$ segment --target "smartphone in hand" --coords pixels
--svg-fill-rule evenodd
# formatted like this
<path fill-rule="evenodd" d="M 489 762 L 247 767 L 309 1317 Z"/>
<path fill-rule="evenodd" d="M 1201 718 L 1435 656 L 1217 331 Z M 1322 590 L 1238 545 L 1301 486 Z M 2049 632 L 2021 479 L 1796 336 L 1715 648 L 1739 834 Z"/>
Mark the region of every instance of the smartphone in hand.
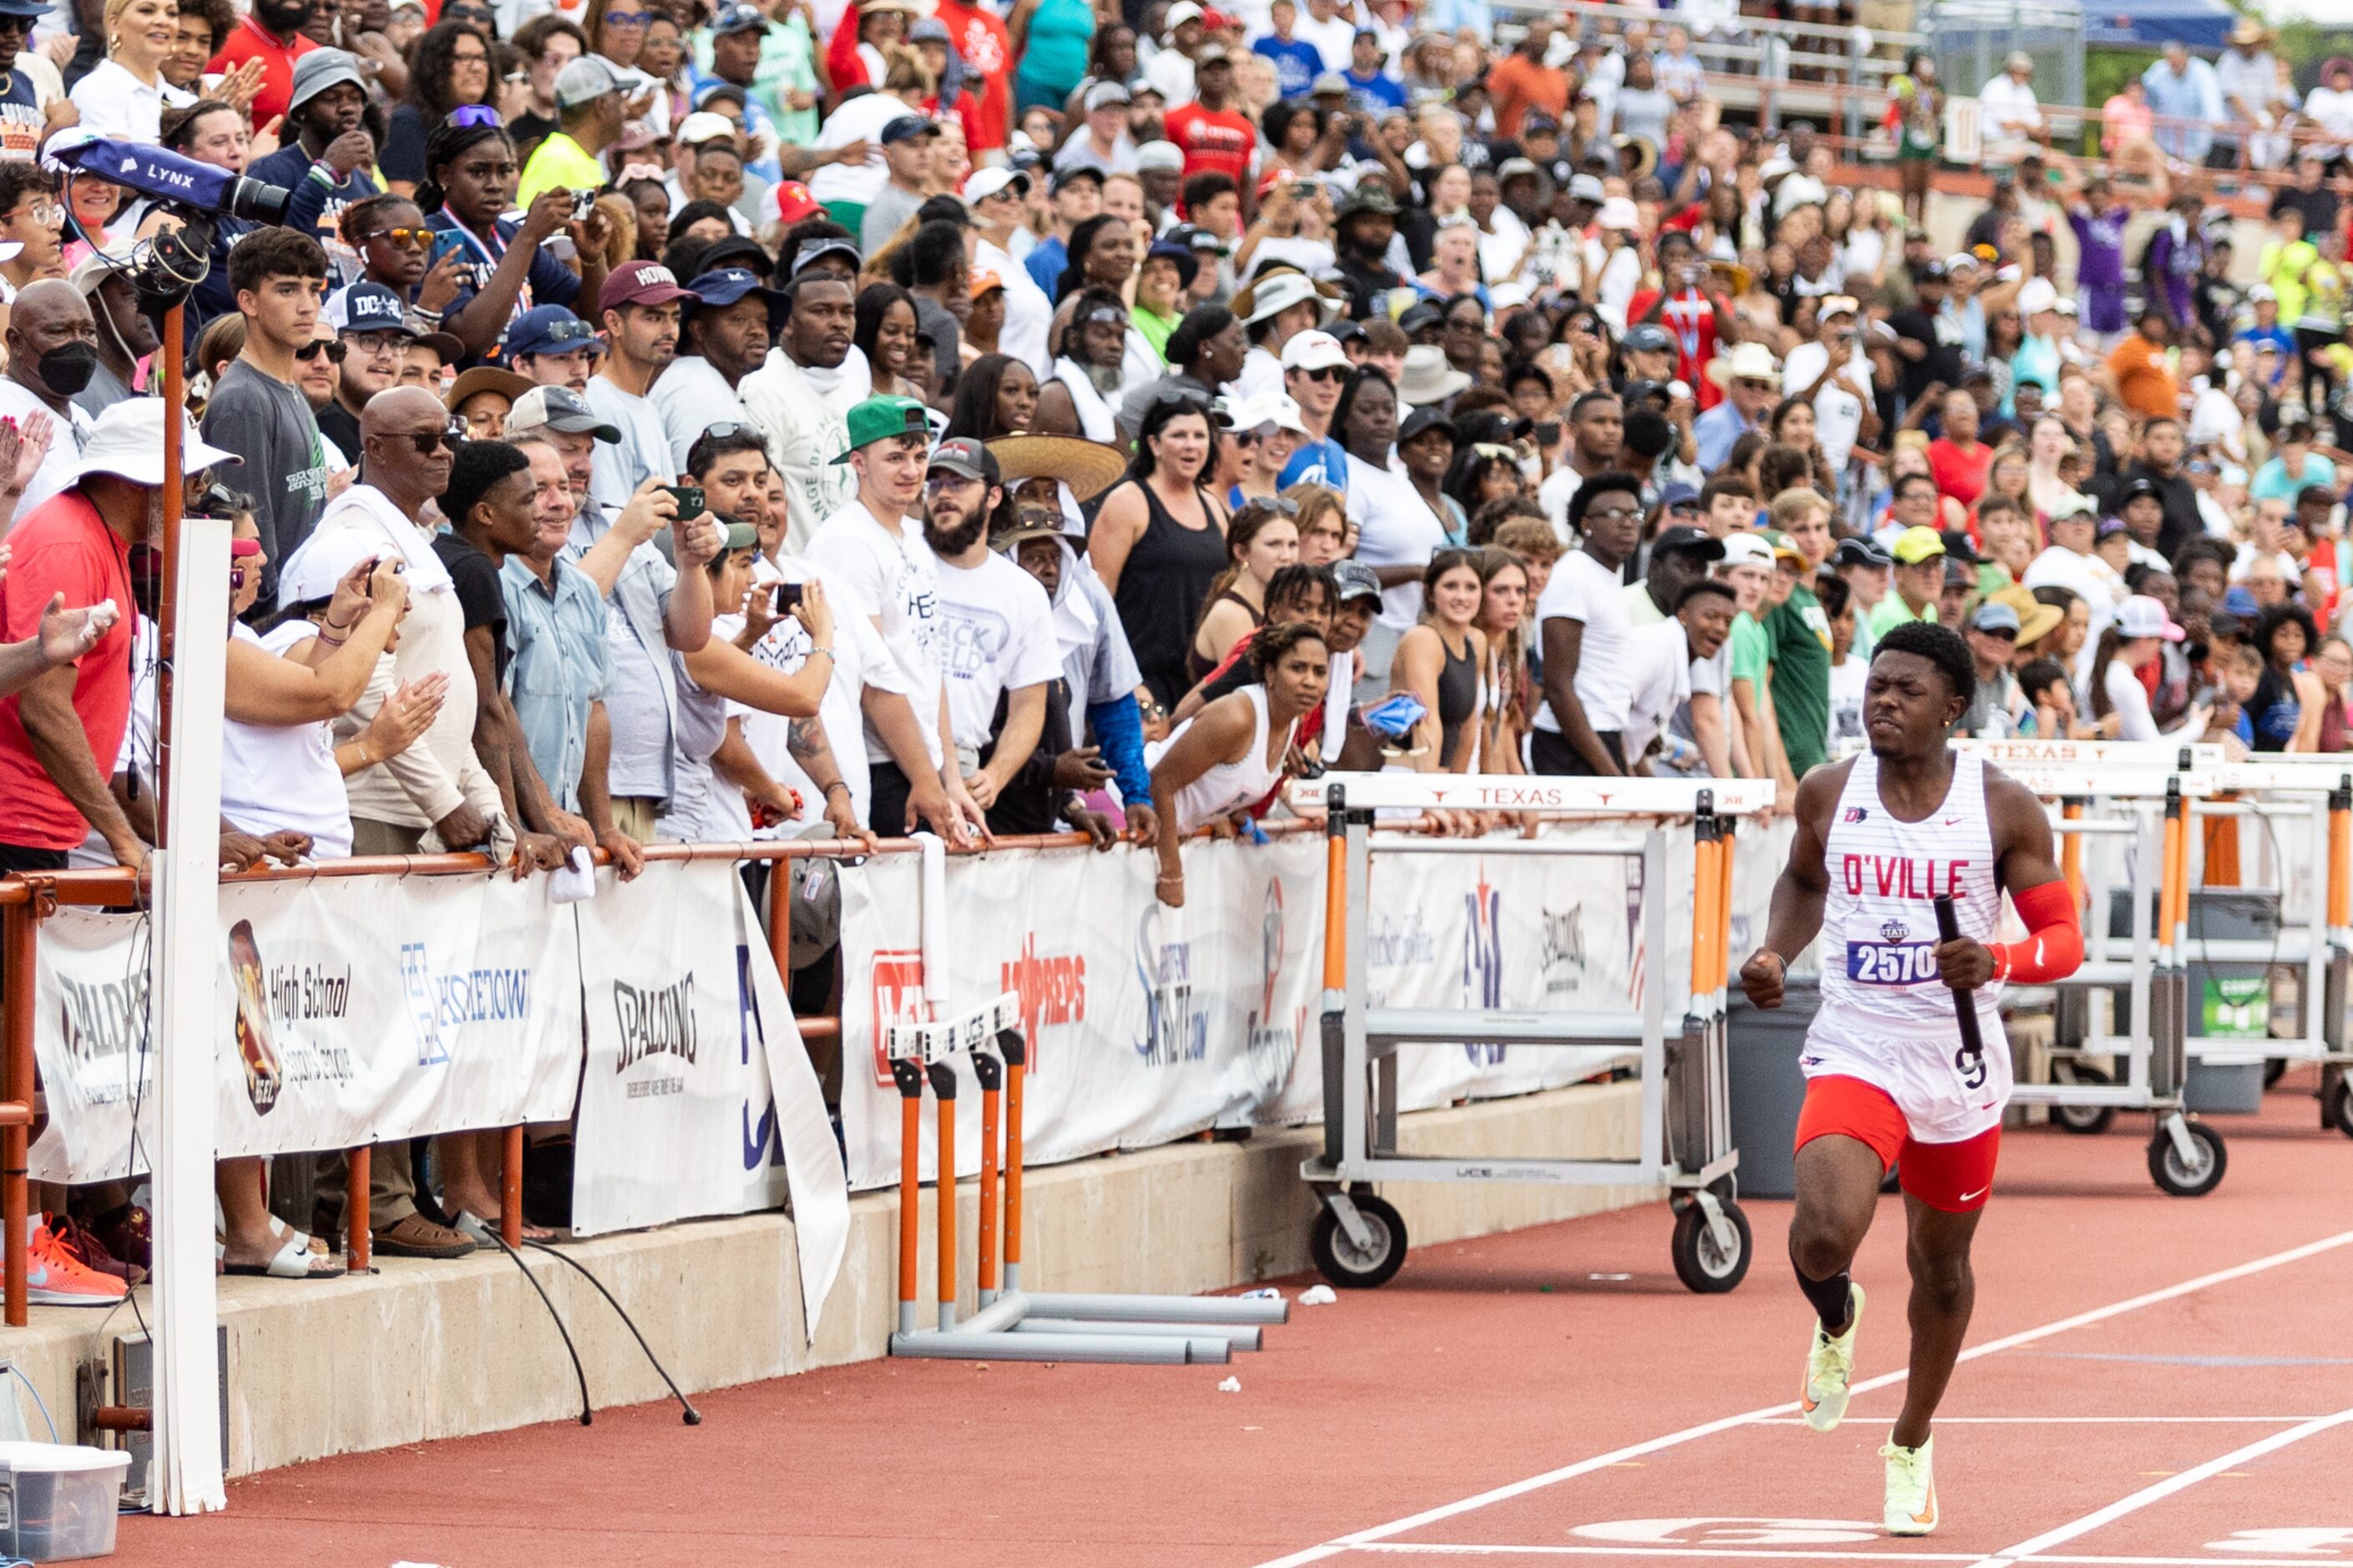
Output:
<path fill-rule="evenodd" d="M 702 514 L 705 510 L 705 491 L 699 486 L 664 486 L 664 489 L 671 496 L 677 504 L 677 521 L 687 521 Z"/>

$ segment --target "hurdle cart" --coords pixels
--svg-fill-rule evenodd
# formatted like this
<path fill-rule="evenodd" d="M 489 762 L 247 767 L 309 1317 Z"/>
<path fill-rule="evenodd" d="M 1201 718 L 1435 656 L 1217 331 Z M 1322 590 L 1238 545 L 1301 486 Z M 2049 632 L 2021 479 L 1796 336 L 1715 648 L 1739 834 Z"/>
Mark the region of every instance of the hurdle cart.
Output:
<path fill-rule="evenodd" d="M 1391 1182 L 1502 1182 L 1667 1186 L 1674 1216 L 1671 1251 L 1678 1276 L 1691 1290 L 1715 1294 L 1736 1288 L 1751 1261 L 1750 1228 L 1736 1202 L 1737 1151 L 1732 1146 L 1726 1081 L 1726 1005 L 1736 818 L 1771 806 L 1771 781 L 1564 778 L 1387 773 L 1326 775 L 1292 786 L 1293 808 L 1328 814 L 1322 1032 L 1325 1147 L 1301 1168 L 1322 1204 L 1310 1242 L 1320 1271 L 1336 1286 L 1371 1288 L 1387 1282 L 1403 1263 L 1409 1237 L 1403 1216 L 1372 1184 Z M 1376 1008 L 1366 1005 L 1368 914 L 1377 858 L 1432 854 L 1641 861 L 1643 874 L 1642 941 L 1657 969 L 1636 1007 L 1616 1012 Z M 1641 1148 L 1634 1160 L 1464 1157 L 1402 1152 L 1398 1144 L 1399 1045 L 1453 1042 L 1534 1047 L 1617 1045 L 1640 1050 Z M 1565 837 L 1457 838 L 1373 833 L 1376 811 L 1525 812 L 1559 819 L 1633 818 L 1623 832 Z M 1670 1005 L 1666 959 L 1669 832 L 1690 832 L 1694 852 L 1691 991 Z"/>
<path fill-rule="evenodd" d="M 2221 1132 L 2185 1110 L 2189 962 L 2184 939 L 2189 900 L 2191 806 L 2211 795 L 2223 756 L 2219 746 L 2156 742 L 1956 740 L 1955 752 L 1983 758 L 2047 803 L 2063 870 L 2081 910 L 2089 899 L 2083 962 L 2073 975 L 2050 988 L 2057 994 L 2051 1082 L 2015 1084 L 2011 1103 L 2049 1107 L 2053 1122 L 2070 1131 L 2103 1131 L 2119 1110 L 2148 1111 L 2156 1118 L 2147 1156 L 2152 1182 L 2172 1196 L 2200 1196 L 2220 1185 L 2228 1163 Z M 2111 879 L 2085 868 L 2084 845 L 2104 839 L 2127 846 L 2130 929 L 2121 942 L 2110 931 Z M 2098 1004 L 2103 998 L 2124 1003 L 2125 1028 L 2118 1035 Z M 2124 1062 L 2121 1079 L 2095 1065 L 2115 1058 Z"/>

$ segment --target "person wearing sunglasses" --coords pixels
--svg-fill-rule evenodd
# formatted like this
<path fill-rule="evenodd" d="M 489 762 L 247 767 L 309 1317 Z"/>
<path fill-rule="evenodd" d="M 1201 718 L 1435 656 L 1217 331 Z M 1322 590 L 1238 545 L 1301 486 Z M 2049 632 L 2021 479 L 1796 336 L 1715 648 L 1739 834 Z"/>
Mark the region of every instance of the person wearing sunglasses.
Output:
<path fill-rule="evenodd" d="M 1345 448 L 1332 437 L 1332 416 L 1352 364 L 1338 340 L 1320 329 L 1300 332 L 1285 344 L 1281 358 L 1284 395 L 1296 405 L 1305 435 L 1281 472 L 1279 489 L 1309 481 L 1342 489 L 1345 489 Z"/>

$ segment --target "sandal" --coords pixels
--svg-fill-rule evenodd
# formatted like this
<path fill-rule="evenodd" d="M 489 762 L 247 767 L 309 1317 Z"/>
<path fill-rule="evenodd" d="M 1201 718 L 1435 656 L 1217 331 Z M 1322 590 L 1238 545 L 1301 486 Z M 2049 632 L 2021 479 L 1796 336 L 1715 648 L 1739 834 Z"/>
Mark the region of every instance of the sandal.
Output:
<path fill-rule="evenodd" d="M 485 1219 L 462 1207 L 453 1217 L 450 1226 L 470 1237 L 485 1249 L 498 1248 L 500 1243 L 500 1220 Z M 525 1241 L 550 1241 L 555 1239 L 557 1233 L 545 1227 L 533 1225 L 526 1220 L 522 1227 L 522 1236 Z"/>
<path fill-rule="evenodd" d="M 299 1231 L 289 1228 L 273 1234 L 284 1235 L 284 1244 L 266 1264 L 224 1263 L 222 1271 L 228 1276 L 261 1277 L 284 1279 L 330 1279 L 343 1277 L 348 1272 L 344 1265 L 331 1255 L 313 1251 L 313 1239 Z"/>

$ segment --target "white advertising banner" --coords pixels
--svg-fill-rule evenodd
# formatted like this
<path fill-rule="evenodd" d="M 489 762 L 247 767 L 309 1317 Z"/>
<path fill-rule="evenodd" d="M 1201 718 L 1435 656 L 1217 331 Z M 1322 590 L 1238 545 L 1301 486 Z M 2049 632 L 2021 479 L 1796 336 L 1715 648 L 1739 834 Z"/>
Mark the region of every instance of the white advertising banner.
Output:
<path fill-rule="evenodd" d="M 1010 989 L 1023 996 L 1031 1066 L 1026 1087 L 1026 1157 L 1039 1164 L 1164 1142 L 1208 1128 L 1306 1122 L 1322 1114 L 1320 1008 L 1324 849 L 1312 833 L 1264 844 L 1198 843 L 1186 848 L 1187 906 L 1171 910 L 1154 900 L 1149 855 L 1016 851 L 948 860 L 945 982 L 928 990 L 919 937 L 920 880 L 913 857 L 881 858 L 842 874 L 844 1118 L 852 1188 L 887 1186 L 898 1179 L 899 1106 L 875 1024 L 915 1019 L 925 1004 L 949 1011 Z M 1693 854 L 1687 829 L 1669 832 L 1665 954 L 1643 950 L 1640 860 L 1375 853 L 1368 900 L 1366 999 L 1370 1005 L 1633 1011 L 1646 984 L 1665 984 L 1669 1029 L 1678 1026 L 1688 990 Z M 1567 1084 L 1628 1058 L 1617 1048 L 1425 1045 L 1402 1048 L 1401 1103 L 1413 1109 Z M 1750 827 L 1738 863 L 1735 945 L 1757 931 L 1787 837 Z M 959 1157 L 965 1174 L 978 1169 L 977 1091 L 966 1068 L 959 1102 Z M 1627 824 L 1548 826 L 1547 834 L 1628 836 Z M 934 1107 L 925 1110 L 923 1170 L 932 1173 Z"/>
<path fill-rule="evenodd" d="M 393 882 L 332 879 L 224 886 L 221 892 L 215 1040 L 218 1149 L 222 1157 L 300 1152 L 569 1116 L 579 1054 L 580 997 L 576 940 L 569 912 L 547 902 L 545 879 L 422 878 Z M 146 1169 L 155 1051 L 174 1044 L 146 1039 L 146 918 L 66 908 L 42 924 L 35 1045 L 52 1117 L 31 1162 L 38 1179 L 88 1183 Z M 142 1147 L 132 1152 L 132 1104 L 139 1104 Z"/>
<path fill-rule="evenodd" d="M 819 1310 L 847 1248 L 848 1203 L 840 1157 L 817 1081 L 766 942 L 733 862 L 654 862 L 617 898 L 610 871 L 600 873 L 600 896 L 577 907 L 581 952 L 590 955 L 586 984 L 587 1047 L 575 1133 L 573 1229 L 587 1237 L 683 1219 L 775 1209 L 792 1197 L 807 1328 L 814 1334 Z"/>

